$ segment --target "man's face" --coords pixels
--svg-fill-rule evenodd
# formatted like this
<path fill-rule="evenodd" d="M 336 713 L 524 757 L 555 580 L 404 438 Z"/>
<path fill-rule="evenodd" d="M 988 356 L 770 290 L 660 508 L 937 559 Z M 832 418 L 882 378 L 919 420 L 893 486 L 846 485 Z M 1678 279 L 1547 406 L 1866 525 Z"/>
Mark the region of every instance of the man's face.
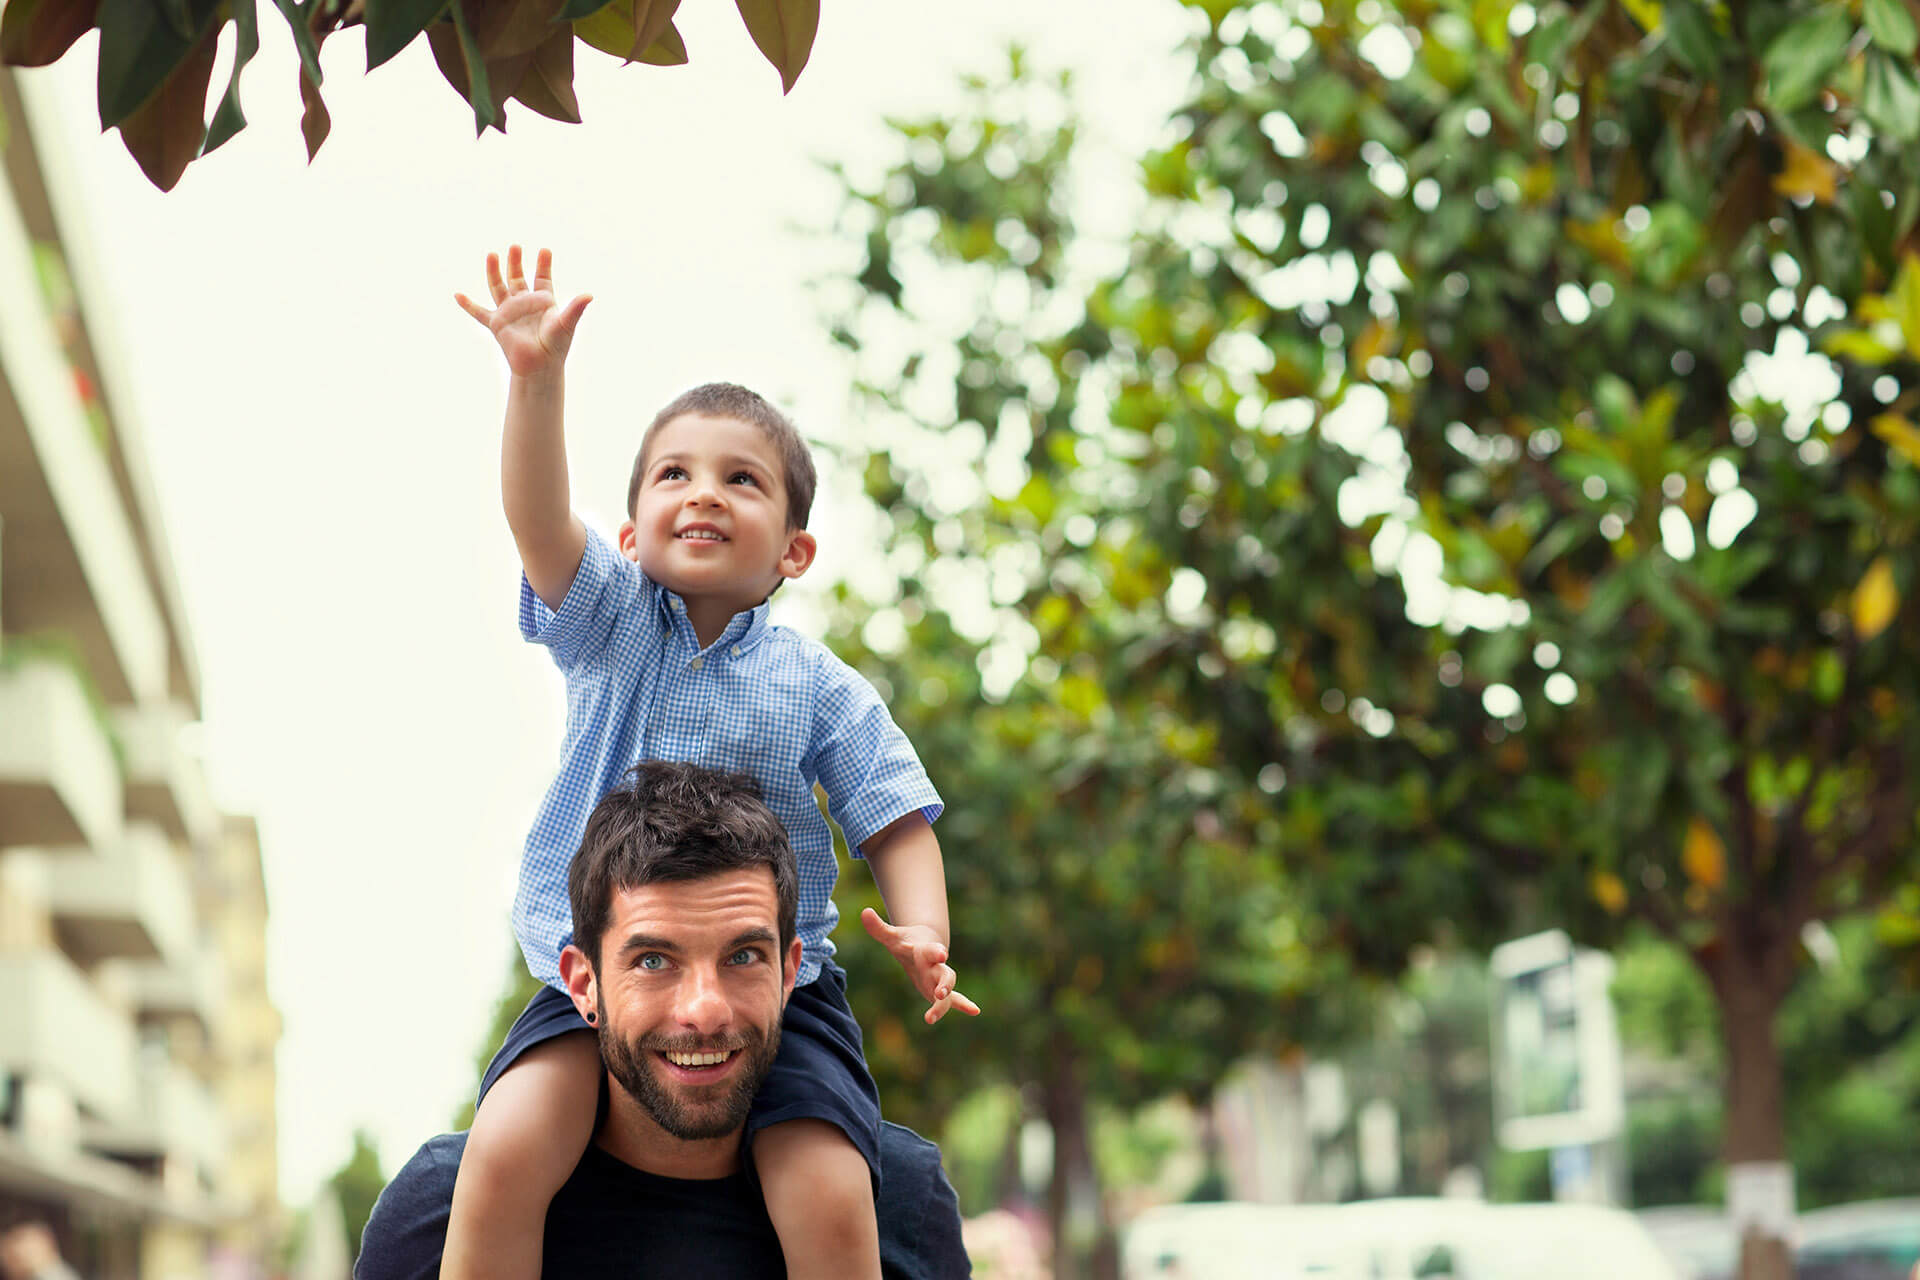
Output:
<path fill-rule="evenodd" d="M 789 502 L 779 450 L 762 429 L 736 418 L 687 413 L 665 424 L 651 441 L 630 521 L 622 528 L 621 549 L 655 581 L 692 601 L 712 602 L 732 613 L 758 605 L 782 579 L 801 574 L 811 560 L 811 536 L 788 528 Z"/>
<path fill-rule="evenodd" d="M 668 1136 L 687 1141 L 720 1138 L 738 1131 L 776 1053 L 783 1009 L 798 969 L 800 944 L 796 938 L 784 965 L 778 932 L 777 900 L 771 872 L 759 869 L 730 872 L 702 880 L 653 884 L 616 893 L 596 976 L 601 1054 L 614 1080 Z"/>

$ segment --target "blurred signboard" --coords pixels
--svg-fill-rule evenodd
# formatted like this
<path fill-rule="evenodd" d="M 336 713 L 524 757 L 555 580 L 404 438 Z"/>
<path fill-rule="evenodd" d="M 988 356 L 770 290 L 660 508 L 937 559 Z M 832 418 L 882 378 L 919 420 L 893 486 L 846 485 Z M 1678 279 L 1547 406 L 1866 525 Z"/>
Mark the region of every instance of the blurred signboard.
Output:
<path fill-rule="evenodd" d="M 1555 930 L 1504 943 L 1491 953 L 1493 1082 L 1496 1133 L 1501 1146 L 1510 1150 L 1561 1148 L 1605 1142 L 1621 1134 L 1624 1112 L 1619 1041 L 1609 990 L 1614 964 L 1605 953 L 1575 948 L 1565 933 Z"/>

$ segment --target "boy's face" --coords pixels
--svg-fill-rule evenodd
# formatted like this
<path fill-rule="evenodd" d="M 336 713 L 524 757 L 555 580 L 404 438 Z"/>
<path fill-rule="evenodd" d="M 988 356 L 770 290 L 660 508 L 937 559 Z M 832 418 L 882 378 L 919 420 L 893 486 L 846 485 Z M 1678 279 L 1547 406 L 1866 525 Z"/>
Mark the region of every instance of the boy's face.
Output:
<path fill-rule="evenodd" d="M 727 615 L 759 605 L 782 579 L 801 576 L 813 559 L 815 543 L 810 533 L 788 528 L 788 499 L 778 449 L 758 427 L 735 418 L 688 414 L 668 422 L 654 435 L 631 517 L 620 529 L 621 552 L 639 565 L 651 579 L 694 603 L 725 608 Z"/>

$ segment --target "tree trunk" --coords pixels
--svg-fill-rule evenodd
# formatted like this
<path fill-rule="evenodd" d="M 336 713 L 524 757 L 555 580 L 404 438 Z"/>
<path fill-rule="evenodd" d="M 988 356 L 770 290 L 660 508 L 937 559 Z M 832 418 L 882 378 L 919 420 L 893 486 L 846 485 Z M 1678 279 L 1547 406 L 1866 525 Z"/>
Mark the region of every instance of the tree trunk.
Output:
<path fill-rule="evenodd" d="M 1787 1157 L 1783 1076 L 1775 1029 L 1776 1016 L 1792 979 L 1795 957 L 1789 944 L 1776 939 L 1769 945 L 1722 948 L 1705 964 L 1718 1004 L 1727 1065 L 1723 1153 L 1728 1171 L 1728 1209 L 1742 1235 L 1738 1280 L 1792 1280 L 1791 1252 L 1785 1236 L 1792 1219 L 1791 1167 Z"/>
<path fill-rule="evenodd" d="M 1112 1274 L 1101 1274 L 1103 1258 L 1095 1254 L 1093 1271 L 1083 1266 L 1089 1247 L 1104 1233 L 1105 1223 L 1092 1156 L 1085 1099 L 1072 1050 L 1063 1044 L 1055 1049 L 1047 1068 L 1043 1092 L 1045 1114 L 1053 1136 L 1053 1165 L 1048 1194 L 1048 1217 L 1053 1239 L 1054 1280 L 1113 1280 Z"/>

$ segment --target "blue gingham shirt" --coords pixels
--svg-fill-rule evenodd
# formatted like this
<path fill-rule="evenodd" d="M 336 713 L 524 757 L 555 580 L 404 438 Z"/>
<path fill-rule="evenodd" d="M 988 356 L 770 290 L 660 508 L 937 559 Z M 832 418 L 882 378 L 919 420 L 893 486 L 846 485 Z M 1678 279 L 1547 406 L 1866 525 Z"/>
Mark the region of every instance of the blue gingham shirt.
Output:
<path fill-rule="evenodd" d="M 559 988 L 558 957 L 573 936 L 566 876 L 593 806 L 641 759 L 682 761 L 751 774 L 786 829 L 798 863 L 798 933 L 805 949 L 798 984 L 812 982 L 835 949 L 828 936 L 839 919 L 830 895 L 837 877 L 831 833 L 814 799 L 816 781 L 855 854 L 869 838 L 900 817 L 917 811 L 933 822 L 943 807 L 916 754 L 870 683 L 817 642 L 768 621 L 768 603 L 736 615 L 716 642 L 702 650 L 680 598 L 652 581 L 590 528 L 582 560 L 559 611 L 550 610 L 522 577 L 518 619 L 523 638 L 547 646 L 566 679 L 568 710 L 561 765 L 526 841 L 512 918 L 529 971 L 540 981 Z"/>

